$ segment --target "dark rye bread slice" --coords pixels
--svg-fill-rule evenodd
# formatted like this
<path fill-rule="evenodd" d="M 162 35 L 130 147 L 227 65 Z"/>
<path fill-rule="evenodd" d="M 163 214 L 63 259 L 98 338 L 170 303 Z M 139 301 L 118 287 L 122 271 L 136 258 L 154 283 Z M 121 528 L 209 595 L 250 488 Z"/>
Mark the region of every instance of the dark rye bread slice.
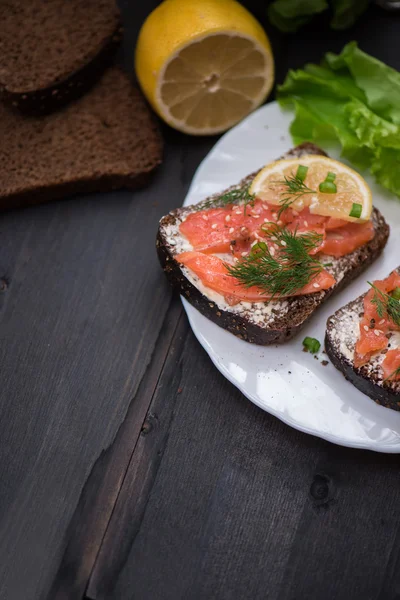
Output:
<path fill-rule="evenodd" d="M 121 188 L 135 189 L 146 184 L 152 171 L 160 164 L 162 157 L 162 140 L 158 127 L 141 94 L 132 84 L 128 76 L 116 67 L 109 68 L 101 79 L 88 94 L 57 112 L 38 118 L 22 116 L 0 104 L 0 125 L 2 132 L 2 143 L 0 149 L 0 209 L 8 209 L 31 204 L 36 204 L 78 193 L 101 192 Z"/>
<path fill-rule="evenodd" d="M 93 85 L 113 59 L 122 37 L 122 30 L 119 10 L 114 0 L 3 0 L 0 4 L 0 97 L 6 103 L 27 114 L 43 114 L 51 111 L 82 95 Z"/>
<path fill-rule="evenodd" d="M 362 272 L 379 256 L 387 241 L 389 233 L 389 228 L 380 212 L 375 208 L 372 216 L 376 235 L 371 241 L 349 255 L 338 259 L 331 258 L 322 262 L 333 263 L 327 270 L 335 276 L 338 283 L 329 290 L 267 303 L 241 303 L 232 307 L 226 305 L 221 297 L 204 289 L 198 279 L 187 269 L 178 263 L 174 256 L 181 251 L 183 239 L 179 232 L 179 225 L 188 214 L 193 211 L 193 206 L 175 209 L 161 219 L 156 242 L 159 260 L 169 281 L 185 298 L 203 314 L 211 320 L 240 338 L 252 343 L 266 345 L 285 342 L 294 336 L 313 314 L 316 309 L 330 296 L 344 287 Z M 305 143 L 293 149 L 281 158 L 311 154 L 326 155 L 322 150 L 313 144 Z M 253 179 L 257 173 L 253 173 L 231 189 L 245 185 Z M 226 191 L 210 197 L 216 199 Z M 197 211 L 202 203 L 195 206 Z"/>
<path fill-rule="evenodd" d="M 383 374 L 380 365 L 386 353 L 378 353 L 369 363 L 358 368 L 354 366 L 354 350 L 359 334 L 359 323 L 364 311 L 364 294 L 337 311 L 328 319 L 325 340 L 325 349 L 333 364 L 355 387 L 381 405 L 394 410 L 400 411 L 400 381 L 395 382 L 389 381 L 384 382 Z M 389 349 L 400 346 L 400 334 L 394 333 L 387 344 Z"/>

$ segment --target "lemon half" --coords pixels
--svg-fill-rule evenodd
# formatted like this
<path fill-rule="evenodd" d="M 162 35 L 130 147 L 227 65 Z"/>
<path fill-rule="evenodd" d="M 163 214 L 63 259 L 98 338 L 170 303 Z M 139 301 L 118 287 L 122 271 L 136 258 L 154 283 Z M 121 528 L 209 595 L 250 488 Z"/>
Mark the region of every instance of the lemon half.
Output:
<path fill-rule="evenodd" d="M 307 155 L 300 158 L 282 160 L 271 163 L 261 170 L 255 178 L 250 188 L 250 192 L 269 204 L 279 206 L 286 197 L 292 202 L 291 207 L 299 212 L 307 206 L 312 214 L 341 219 L 353 222 L 364 222 L 370 219 L 372 211 L 372 194 L 369 187 L 361 175 L 342 163 L 333 159 L 316 155 Z M 297 175 L 297 170 L 300 164 L 308 168 L 304 183 L 309 191 L 303 188 L 303 193 L 288 193 L 288 185 L 284 183 L 285 178 L 292 178 Z M 319 186 L 325 179 L 328 173 L 334 173 L 337 193 L 319 193 Z"/>
<path fill-rule="evenodd" d="M 166 0 L 149 15 L 140 32 L 136 49 L 135 64 L 137 78 L 146 97 L 158 115 L 173 127 L 186 133 L 204 135 L 220 133 L 233 126 L 261 104 L 272 89 L 274 74 L 274 62 L 269 41 L 261 25 L 244 7 L 234 0 Z"/>

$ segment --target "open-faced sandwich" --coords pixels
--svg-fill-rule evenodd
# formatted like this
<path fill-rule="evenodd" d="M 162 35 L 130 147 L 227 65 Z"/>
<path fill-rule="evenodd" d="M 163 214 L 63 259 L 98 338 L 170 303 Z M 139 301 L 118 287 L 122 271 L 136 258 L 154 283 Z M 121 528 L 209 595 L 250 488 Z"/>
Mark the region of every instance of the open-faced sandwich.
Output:
<path fill-rule="evenodd" d="M 304 144 L 288 152 L 283 158 L 248 176 L 238 184 L 195 205 L 176 209 L 161 219 L 156 240 L 160 262 L 169 280 L 191 304 L 211 320 L 246 341 L 264 345 L 286 341 L 295 334 L 330 295 L 347 284 L 377 258 L 386 244 L 390 230 L 380 212 L 372 206 L 371 191 L 361 176 L 340 162 L 331 159 L 319 148 L 311 144 Z"/>
<path fill-rule="evenodd" d="M 357 388 L 383 406 L 400 411 L 400 268 L 391 273 L 386 279 L 371 282 L 369 291 L 340 309 L 328 319 L 325 343 L 326 351 L 332 362 Z"/>

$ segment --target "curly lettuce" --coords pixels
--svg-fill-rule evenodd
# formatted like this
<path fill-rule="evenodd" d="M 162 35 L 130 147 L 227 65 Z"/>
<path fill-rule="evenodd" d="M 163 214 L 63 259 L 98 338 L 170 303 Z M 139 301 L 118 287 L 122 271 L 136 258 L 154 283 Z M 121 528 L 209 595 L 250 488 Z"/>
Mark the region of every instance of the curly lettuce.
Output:
<path fill-rule="evenodd" d="M 355 42 L 350 42 L 339 55 L 328 53 L 320 65 L 307 64 L 302 70 L 290 71 L 282 85 L 278 87 L 278 100 L 282 106 L 292 107 L 295 111 L 295 118 L 291 125 L 291 134 L 296 144 L 305 141 L 314 141 L 322 144 L 328 140 L 337 140 L 342 146 L 342 155 L 361 169 L 369 169 L 379 183 L 400 197 L 400 73 L 360 50 Z"/>

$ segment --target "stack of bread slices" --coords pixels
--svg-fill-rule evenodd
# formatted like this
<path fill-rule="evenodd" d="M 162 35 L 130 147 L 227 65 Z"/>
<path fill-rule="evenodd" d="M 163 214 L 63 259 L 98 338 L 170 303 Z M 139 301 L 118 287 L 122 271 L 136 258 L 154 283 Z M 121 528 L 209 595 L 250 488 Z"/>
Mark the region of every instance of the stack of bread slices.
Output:
<path fill-rule="evenodd" d="M 39 0 L 10 0 L 0 6 L 0 56 L 0 125 L 2 132 L 2 143 L 0 149 L 0 209 L 8 209 L 42 202 L 83 192 L 104 191 L 120 188 L 134 189 L 145 184 L 162 157 L 162 141 L 157 125 L 142 96 L 124 72 L 113 63 L 122 37 L 120 14 L 114 0 L 54 0 L 50 3 Z"/>

